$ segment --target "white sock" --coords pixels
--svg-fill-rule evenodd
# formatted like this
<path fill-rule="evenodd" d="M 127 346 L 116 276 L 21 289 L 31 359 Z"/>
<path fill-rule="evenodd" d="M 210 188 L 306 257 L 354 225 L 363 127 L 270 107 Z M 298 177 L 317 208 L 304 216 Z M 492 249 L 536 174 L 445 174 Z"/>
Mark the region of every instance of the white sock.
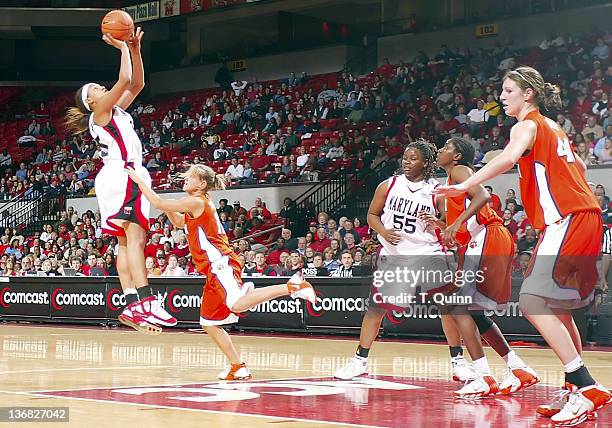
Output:
<path fill-rule="evenodd" d="M 503 358 L 507 365 L 510 369 L 514 369 L 527 367 L 527 366 L 523 361 L 515 352 L 516 351 L 511 350 L 508 354 L 503 357 Z"/>
<path fill-rule="evenodd" d="M 479 375 L 484 376 L 491 375 L 491 373 L 486 356 L 484 356 L 481 358 L 473 361 L 474 366 L 475 370 Z"/>
<path fill-rule="evenodd" d="M 571 361 L 567 364 L 564 367 L 566 373 L 570 373 L 575 371 L 579 369 L 583 366 L 584 366 L 584 362 L 580 356 L 577 357 L 577 358 Z"/>
<path fill-rule="evenodd" d="M 134 288 L 126 288 L 123 293 L 124 295 L 133 294 L 137 294 L 137 290 Z"/>

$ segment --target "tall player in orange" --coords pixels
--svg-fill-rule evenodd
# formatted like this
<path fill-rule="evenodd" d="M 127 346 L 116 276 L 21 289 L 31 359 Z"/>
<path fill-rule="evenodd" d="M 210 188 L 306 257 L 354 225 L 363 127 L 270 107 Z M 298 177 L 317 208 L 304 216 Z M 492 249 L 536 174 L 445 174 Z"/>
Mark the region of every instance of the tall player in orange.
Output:
<path fill-rule="evenodd" d="M 524 315 L 537 329 L 562 362 L 565 369 L 566 388 L 553 403 L 538 407 L 538 414 L 550 417 L 554 425 L 573 426 L 582 423 L 595 411 L 612 402 L 612 394 L 592 378 L 581 357 L 581 339 L 571 314 L 572 309 L 583 307 L 592 300 L 598 277 L 596 265 L 603 225 L 599 206 L 585 179 L 586 166 L 571 148 L 568 138 L 557 124 L 540 113 L 539 108 L 561 107 L 560 88 L 544 81 L 539 72 L 531 67 L 520 67 L 504 75 L 501 99 L 505 113 L 519 120 L 511 129 L 510 141 L 504 151 L 476 173 L 462 183 L 438 188 L 437 193 L 449 196 L 458 196 L 510 169 L 518 162 L 521 196 L 527 215 L 534 228 L 543 231 L 521 290 L 519 305 Z"/>
<path fill-rule="evenodd" d="M 455 392 L 456 397 L 469 399 L 480 398 L 497 393 L 511 394 L 538 383 L 539 379 L 534 371 L 524 363 L 509 346 L 499 328 L 483 311 L 497 309 L 505 306 L 511 296 L 511 270 L 514 247 L 513 239 L 500 218 L 488 204 L 491 196 L 482 185 L 471 187 L 466 194 L 445 199 L 447 226 L 442 235 L 443 244 L 449 247 L 458 247 L 460 258 L 459 270 L 461 281 L 454 293 L 470 298 L 466 305 L 453 306 L 449 311 L 455 321 L 472 359 L 477 377 L 465 384 L 463 388 Z M 475 152 L 470 142 L 459 136 L 448 140 L 438 152 L 437 164 L 447 171 L 447 184 L 462 183 L 473 175 L 472 164 Z M 498 386 L 492 375 L 481 341 L 481 335 L 506 362 L 509 374 Z"/>
<path fill-rule="evenodd" d="M 225 380 L 243 380 L 251 378 L 251 374 L 245 363 L 241 361 L 228 333 L 220 326 L 237 322 L 238 318 L 237 313 L 244 312 L 261 303 L 282 296 L 305 299 L 315 303 L 315 293 L 311 285 L 302 279 L 299 274 L 294 275 L 288 283 L 255 289 L 252 283 L 242 283 L 241 274 L 242 267 L 240 259 L 231 248 L 226 234 L 217 214 L 216 208 L 209 196 L 208 192 L 225 188 L 224 176 L 217 174 L 207 166 L 197 164 L 191 166 L 184 176 L 183 189 L 188 195 L 178 200 L 160 198 L 132 168 L 125 168 L 128 173 L 154 207 L 166 212 L 170 220 L 176 227 L 185 228 L 187 232 L 190 251 L 198 272 L 206 276 L 200 313 L 200 323 L 230 361 L 231 366 L 219 374 L 219 378 Z"/>

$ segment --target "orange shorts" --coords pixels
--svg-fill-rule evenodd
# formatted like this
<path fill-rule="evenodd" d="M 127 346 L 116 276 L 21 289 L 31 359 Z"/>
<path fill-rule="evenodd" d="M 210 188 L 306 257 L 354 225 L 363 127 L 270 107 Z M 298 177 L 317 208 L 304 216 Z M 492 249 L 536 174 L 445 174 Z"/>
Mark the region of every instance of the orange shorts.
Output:
<path fill-rule="evenodd" d="M 201 307 L 200 308 L 200 324 L 204 326 L 221 325 L 234 323 L 238 321 L 238 316 L 233 312 L 230 309 L 245 293 L 252 283 L 247 283 L 243 285 L 241 277 L 242 266 L 238 260 L 224 255 L 221 259 L 212 264 L 206 273 L 207 278 L 203 290 Z"/>
<path fill-rule="evenodd" d="M 600 212 L 594 210 L 574 213 L 545 228 L 536 247 L 528 269 L 521 290 L 521 294 L 530 294 L 546 298 L 549 302 L 549 306 L 569 309 L 573 309 L 585 306 L 592 300 L 595 286 L 598 280 L 598 274 L 596 263 L 600 252 L 603 223 Z"/>
<path fill-rule="evenodd" d="M 490 224 L 474 236 L 459 254 L 459 263 L 454 285 L 461 286 L 454 294 L 472 296 L 470 309 L 488 309 L 492 310 L 504 305 L 509 301 L 511 294 L 511 279 L 512 261 L 514 254 L 514 244 L 511 234 L 502 224 Z"/>

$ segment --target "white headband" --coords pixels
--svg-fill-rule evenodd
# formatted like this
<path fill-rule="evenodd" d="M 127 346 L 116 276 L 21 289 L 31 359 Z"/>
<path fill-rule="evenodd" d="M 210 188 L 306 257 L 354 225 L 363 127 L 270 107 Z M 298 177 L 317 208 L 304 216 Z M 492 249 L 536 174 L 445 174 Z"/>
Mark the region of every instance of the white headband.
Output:
<path fill-rule="evenodd" d="M 94 85 L 94 83 L 87 83 L 82 87 L 81 94 L 81 98 L 86 110 L 91 111 L 87 101 L 88 95 L 88 91 L 90 86 Z"/>

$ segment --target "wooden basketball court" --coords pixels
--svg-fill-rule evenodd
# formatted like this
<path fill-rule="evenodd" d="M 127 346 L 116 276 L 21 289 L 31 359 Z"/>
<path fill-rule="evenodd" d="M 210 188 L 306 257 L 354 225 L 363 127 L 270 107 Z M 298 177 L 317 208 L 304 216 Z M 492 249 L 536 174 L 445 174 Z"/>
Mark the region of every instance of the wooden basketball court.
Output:
<path fill-rule="evenodd" d="M 60 327 L 45 325 L 7 323 L 0 326 L 0 406 L 69 407 L 70 426 L 219 427 L 322 427 L 326 426 L 479 427 L 539 427 L 550 426 L 546 419 L 536 417 L 534 411 L 539 402 L 549 399 L 562 383 L 562 367 L 550 350 L 543 348 L 521 348 L 516 352 L 541 375 L 542 383 L 513 397 L 496 397 L 475 402 L 455 401 L 451 392 L 462 385 L 450 381 L 449 349 L 445 344 L 390 341 L 377 342 L 370 355 L 371 377 L 346 382 L 333 380 L 332 373 L 352 356 L 356 345 L 356 338 L 339 338 L 268 335 L 234 335 L 234 339 L 254 375 L 251 382 L 224 383 L 217 381 L 216 376 L 226 361 L 206 334 L 183 330 L 166 332 L 158 336 L 148 336 L 122 328 Z M 612 388 L 612 352 L 601 351 L 585 351 L 585 359 L 593 375 L 607 386 Z M 612 427 L 612 409 L 603 409 L 596 420 L 583 426 Z M 499 380 L 503 379 L 505 366 L 499 357 L 487 348 L 487 356 Z"/>

